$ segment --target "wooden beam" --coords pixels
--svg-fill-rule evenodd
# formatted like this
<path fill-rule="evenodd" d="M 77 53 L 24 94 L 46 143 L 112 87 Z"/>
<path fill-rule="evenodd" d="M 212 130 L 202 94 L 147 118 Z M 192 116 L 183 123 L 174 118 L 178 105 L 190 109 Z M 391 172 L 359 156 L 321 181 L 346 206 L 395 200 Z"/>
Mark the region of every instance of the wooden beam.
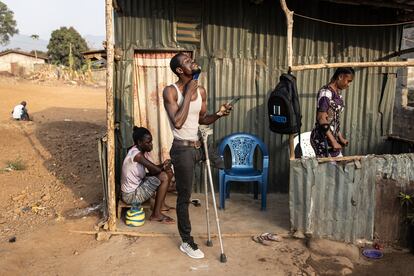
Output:
<path fill-rule="evenodd" d="M 390 135 L 389 134 L 388 139 L 400 141 L 408 143 L 414 144 L 414 140 L 405 138 L 395 135 Z"/>
<path fill-rule="evenodd" d="M 113 231 L 116 230 L 116 211 L 115 178 L 115 149 L 114 106 L 113 83 L 113 71 L 114 53 L 113 30 L 113 11 L 112 0 L 106 0 L 106 48 L 107 56 L 106 79 L 106 94 L 107 116 L 107 159 L 108 167 L 107 165 L 108 173 L 108 217 L 109 215 L 108 224 L 109 230 Z"/>
<path fill-rule="evenodd" d="M 197 23 L 189 23 L 177 22 L 177 28 L 185 29 L 196 30 L 198 28 L 199 30 L 199 25 L 201 24 Z"/>
<path fill-rule="evenodd" d="M 280 0 L 280 3 L 286 17 L 287 29 L 287 49 L 288 67 L 290 71 L 292 69 L 291 68 L 293 64 L 293 48 L 292 44 L 293 32 L 293 12 L 289 10 L 285 1 L 286 0 Z M 290 160 L 291 160 L 295 159 L 294 146 L 294 139 L 293 134 L 289 134 L 289 144 Z"/>
<path fill-rule="evenodd" d="M 333 157 L 325 157 L 317 158 L 315 159 L 319 162 L 317 163 L 335 162 L 347 162 L 358 161 L 367 156 L 363 156 L 357 155 L 355 156 L 351 156 Z M 301 160 L 299 159 L 298 159 L 296 160 Z"/>
<path fill-rule="evenodd" d="M 291 69 L 293 71 L 300 71 L 314 69 L 332 68 L 345 67 L 405 67 L 414 66 L 414 61 L 400 61 L 390 62 L 381 61 L 377 62 L 355 62 L 333 63 L 324 63 L 318 64 L 300 65 L 292 66 Z"/>
<path fill-rule="evenodd" d="M 293 31 L 293 11 L 290 11 L 287 6 L 285 0 L 280 0 L 280 3 L 286 17 L 287 29 L 287 51 L 288 63 L 288 67 L 291 67 L 293 64 L 293 49 L 292 45 Z"/>
<path fill-rule="evenodd" d="M 349 162 L 358 161 L 367 156 L 346 156 L 344 157 L 331 157 L 317 158 L 318 163 L 335 162 L 343 162 L 341 161 Z"/>
<path fill-rule="evenodd" d="M 136 231 L 107 231 L 105 232 L 111 235 L 123 235 L 139 237 L 149 237 L 153 238 L 162 237 L 179 237 L 179 233 L 144 233 Z M 258 235 L 257 231 L 256 233 L 222 233 L 222 237 L 231 238 L 240 238 L 256 236 Z M 99 233 L 101 231 L 91 231 L 73 230 L 68 231 L 72 233 L 82 234 L 95 235 Z M 277 235 L 284 238 L 289 238 L 291 235 L 288 233 L 282 233 Z M 193 236 L 201 238 L 207 238 L 207 234 L 193 234 Z M 212 238 L 216 238 L 219 236 L 216 234 L 212 233 L 211 236 Z"/>
<path fill-rule="evenodd" d="M 181 29 L 177 28 L 177 32 L 176 30 L 177 36 L 196 37 L 196 34 L 194 30 Z"/>
<path fill-rule="evenodd" d="M 414 52 L 414 47 L 410 48 L 408 48 L 403 50 L 397 51 L 382 57 L 377 60 L 378 61 L 383 61 L 388 60 L 395 57 L 410 53 Z"/>

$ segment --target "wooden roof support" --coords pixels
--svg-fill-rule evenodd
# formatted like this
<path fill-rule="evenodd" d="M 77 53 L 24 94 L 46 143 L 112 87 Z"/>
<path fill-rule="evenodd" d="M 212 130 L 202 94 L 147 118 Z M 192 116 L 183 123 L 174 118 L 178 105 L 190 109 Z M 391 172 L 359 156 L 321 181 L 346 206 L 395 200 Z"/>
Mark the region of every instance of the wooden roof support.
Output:
<path fill-rule="evenodd" d="M 293 49 L 292 45 L 293 29 L 293 12 L 289 10 L 286 4 L 286 0 L 280 0 L 280 3 L 286 17 L 287 27 L 287 50 L 288 66 L 289 70 L 291 70 L 293 63 Z M 290 160 L 291 160 L 295 159 L 294 146 L 294 139 L 293 134 L 289 134 L 289 144 Z"/>
<path fill-rule="evenodd" d="M 293 31 L 293 12 L 289 10 L 286 4 L 285 0 L 280 0 L 280 3 L 286 17 L 287 29 L 287 51 L 288 65 L 289 69 L 293 64 L 293 49 L 292 45 Z"/>
<path fill-rule="evenodd" d="M 106 48 L 107 56 L 106 79 L 106 93 L 107 115 L 107 150 L 108 188 L 108 197 L 107 201 L 108 205 L 108 226 L 110 231 L 116 231 L 116 206 L 115 183 L 115 149 L 114 106 L 113 83 L 113 73 L 114 53 L 113 30 L 113 11 L 112 0 L 106 0 Z"/>

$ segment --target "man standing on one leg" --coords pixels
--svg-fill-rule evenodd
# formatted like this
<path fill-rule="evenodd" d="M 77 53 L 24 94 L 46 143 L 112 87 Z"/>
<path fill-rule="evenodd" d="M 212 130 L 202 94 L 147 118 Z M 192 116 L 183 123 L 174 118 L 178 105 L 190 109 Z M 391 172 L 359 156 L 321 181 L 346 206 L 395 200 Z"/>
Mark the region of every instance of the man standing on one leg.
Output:
<path fill-rule="evenodd" d="M 198 85 L 198 81 L 193 79 L 193 75 L 200 72 L 199 66 L 193 61 L 191 57 L 183 53 L 179 53 L 171 59 L 170 64 L 171 70 L 180 78 L 177 82 L 165 88 L 163 92 L 164 105 L 170 121 L 174 139 L 170 153 L 175 172 L 177 195 L 177 223 L 182 242 L 180 250 L 193 258 L 203 258 L 204 254 L 198 247 L 191 235 L 191 225 L 188 209 L 192 191 L 193 181 L 193 176 L 196 163 L 201 160 L 202 155 L 201 148 L 201 143 L 198 136 L 198 127 L 200 124 L 207 125 L 211 124 L 221 117 L 229 115 L 232 108 L 230 104 L 223 104 L 218 112 L 214 114 L 207 114 L 207 97 L 205 88 Z"/>

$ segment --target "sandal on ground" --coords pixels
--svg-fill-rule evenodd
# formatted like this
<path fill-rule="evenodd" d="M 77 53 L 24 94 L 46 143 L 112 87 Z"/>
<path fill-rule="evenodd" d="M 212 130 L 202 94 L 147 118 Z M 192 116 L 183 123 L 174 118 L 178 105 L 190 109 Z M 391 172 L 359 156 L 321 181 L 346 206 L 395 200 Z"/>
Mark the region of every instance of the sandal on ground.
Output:
<path fill-rule="evenodd" d="M 259 235 L 260 236 L 252 236 L 252 240 L 257 243 L 267 246 L 270 246 L 271 244 L 272 243 L 268 240 L 263 239 L 263 237 Z"/>
<path fill-rule="evenodd" d="M 176 223 L 174 219 L 168 216 L 164 215 L 162 215 L 161 218 L 154 218 L 150 217 L 149 220 L 151 221 L 158 222 L 164 224 L 174 224 Z"/>
<path fill-rule="evenodd" d="M 282 238 L 276 234 L 272 233 L 261 233 L 263 234 L 259 235 L 261 238 L 267 241 L 274 241 L 278 242 L 282 241 Z"/>

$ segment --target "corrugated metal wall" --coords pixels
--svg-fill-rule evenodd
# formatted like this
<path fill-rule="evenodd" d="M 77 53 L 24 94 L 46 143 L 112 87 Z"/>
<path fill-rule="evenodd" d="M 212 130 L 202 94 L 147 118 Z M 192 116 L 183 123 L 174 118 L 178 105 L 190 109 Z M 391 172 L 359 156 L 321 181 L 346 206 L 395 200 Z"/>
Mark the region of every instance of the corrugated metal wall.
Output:
<path fill-rule="evenodd" d="M 279 75 L 286 70 L 286 36 L 284 15 L 277 0 L 266 0 L 258 5 L 249 0 L 227 1 L 214 0 L 206 1 L 171 0 L 167 1 L 134 0 L 118 0 L 121 11 L 115 15 L 115 42 L 123 51 L 123 60 L 117 63 L 115 92 L 116 102 L 116 119 L 120 124 L 119 150 L 123 154 L 117 154 L 119 168 L 127 146 L 131 143 L 130 135 L 133 124 L 132 117 L 132 58 L 135 50 L 150 49 L 156 50 L 177 49 L 195 50 L 195 56 L 205 72 L 201 83 L 207 88 L 209 112 L 217 110 L 219 105 L 236 95 L 243 97 L 235 107 L 232 116 L 221 120 L 214 125 L 214 136 L 215 142 L 231 132 L 246 131 L 262 137 L 269 149 L 271 156 L 270 163 L 269 192 L 288 191 L 288 164 L 287 137 L 274 134 L 268 130 L 266 103 L 268 95 L 277 83 Z M 315 63 L 324 60 L 331 62 L 340 61 L 360 61 L 375 60 L 398 49 L 400 32 L 397 27 L 377 28 L 345 28 L 308 21 L 295 17 L 294 32 L 294 63 Z M 374 68 L 358 70 L 353 84 L 345 94 L 347 107 L 344 116 L 344 132 L 350 139 L 350 146 L 346 154 L 380 153 L 389 151 L 383 137 L 389 132 L 395 86 L 395 71 Z M 363 8 L 316 1 L 289 1 L 288 5 L 292 10 L 308 15 L 328 20 L 357 23 L 393 21 L 393 10 Z M 315 96 L 318 89 L 328 81 L 334 70 L 311 70 L 296 74 L 303 113 L 303 131 L 309 131 L 314 123 L 315 111 Z M 194 14 L 201 14 L 201 19 L 188 21 L 200 23 L 200 43 L 185 43 L 177 40 L 176 8 L 182 6 L 197 10 Z M 180 25 L 186 19 L 180 12 Z"/>
<path fill-rule="evenodd" d="M 414 154 L 402 154 L 400 155 L 368 156 L 359 160 L 346 163 L 320 163 L 315 159 L 294 160 L 290 162 L 290 190 L 289 194 L 291 225 L 292 229 L 318 237 L 328 238 L 341 241 L 354 242 L 358 239 L 372 240 L 374 233 L 374 225 L 380 225 L 381 218 L 377 217 L 375 222 L 375 212 L 377 196 L 376 189 L 384 189 L 383 179 L 396 180 L 402 192 L 414 178 Z M 386 196 L 397 200 L 398 192 Z M 383 186 L 377 186 L 381 181 Z"/>

